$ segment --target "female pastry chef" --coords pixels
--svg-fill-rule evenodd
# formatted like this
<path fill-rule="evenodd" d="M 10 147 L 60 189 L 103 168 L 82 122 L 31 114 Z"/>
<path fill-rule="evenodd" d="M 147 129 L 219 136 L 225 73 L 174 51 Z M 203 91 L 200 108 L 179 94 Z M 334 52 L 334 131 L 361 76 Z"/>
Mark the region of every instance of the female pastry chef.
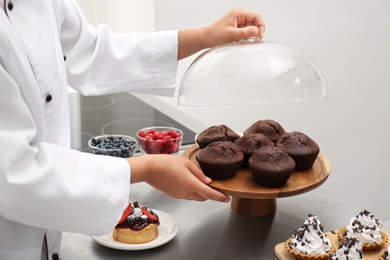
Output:
<path fill-rule="evenodd" d="M 70 135 L 67 84 L 84 95 L 96 95 L 128 91 L 165 95 L 173 93 L 171 86 L 175 85 L 177 61 L 202 49 L 257 35 L 262 38 L 265 26 L 259 14 L 240 9 L 234 9 L 211 25 L 198 29 L 117 35 L 106 24 L 95 28 L 88 24 L 74 0 L 46 0 L 22 1 L 4 0 L 0 12 L 0 145 L 0 259 L 58 259 L 59 243 L 61 239 L 61 231 L 100 235 L 110 232 L 117 223 L 128 201 L 130 183 L 144 181 L 173 197 L 200 201 L 208 199 L 219 201 L 228 201 L 228 197 L 205 185 L 211 181 L 188 160 L 180 157 L 159 155 L 124 159 L 89 154 L 70 149 Z"/>

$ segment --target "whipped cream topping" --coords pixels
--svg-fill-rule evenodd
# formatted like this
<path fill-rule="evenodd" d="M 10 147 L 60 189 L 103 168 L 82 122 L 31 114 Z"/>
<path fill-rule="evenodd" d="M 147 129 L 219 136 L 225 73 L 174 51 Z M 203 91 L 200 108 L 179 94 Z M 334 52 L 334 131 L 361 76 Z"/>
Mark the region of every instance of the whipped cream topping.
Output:
<path fill-rule="evenodd" d="M 378 243 L 382 241 L 382 236 L 380 232 L 383 225 L 380 223 L 379 219 L 374 216 L 370 211 L 364 210 L 350 220 L 350 224 L 346 228 L 345 237 L 353 237 L 357 238 L 360 242 L 365 244 Z"/>
<path fill-rule="evenodd" d="M 305 218 L 304 224 L 292 234 L 291 241 L 289 245 L 291 249 L 297 252 L 310 255 L 315 255 L 327 253 L 331 248 L 331 243 L 327 235 L 323 231 L 323 227 L 318 217 L 310 214 Z"/>
<path fill-rule="evenodd" d="M 336 251 L 331 257 L 331 260 L 346 260 L 355 259 L 353 260 L 363 259 L 363 254 L 362 245 L 360 241 L 355 238 L 351 237 L 343 241 L 339 247 Z"/>

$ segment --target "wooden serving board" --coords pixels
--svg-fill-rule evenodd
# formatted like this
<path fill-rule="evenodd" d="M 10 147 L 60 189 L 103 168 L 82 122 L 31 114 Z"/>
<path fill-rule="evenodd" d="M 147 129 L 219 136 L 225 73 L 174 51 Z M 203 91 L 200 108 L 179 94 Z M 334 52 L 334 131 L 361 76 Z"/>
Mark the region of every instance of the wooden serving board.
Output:
<path fill-rule="evenodd" d="M 281 260 L 296 260 L 293 255 L 288 252 L 285 248 L 284 246 L 284 242 L 280 243 L 275 246 L 274 252 L 277 258 Z M 364 260 L 378 260 L 381 251 L 389 246 L 389 243 L 386 243 L 386 244 L 379 248 L 371 251 L 364 252 Z M 335 231 L 331 231 L 326 233 L 329 238 L 335 247 L 338 248 L 340 244 L 340 242 L 337 237 L 337 230 Z M 385 233 L 388 235 L 389 237 L 389 233 Z"/>
<path fill-rule="evenodd" d="M 249 170 L 245 168 L 240 168 L 237 173 L 233 178 L 225 180 L 213 180 L 210 186 L 228 195 L 240 198 L 261 199 L 267 199 L 285 197 L 296 195 L 312 190 L 324 183 L 330 174 L 330 165 L 327 159 L 321 154 L 319 154 L 312 168 L 305 171 L 295 171 L 284 186 L 277 188 L 264 187 L 255 183 Z M 199 146 L 196 144 L 184 151 L 182 156 L 188 158 L 200 168 L 200 167 L 196 159 L 196 155 L 200 150 Z"/>

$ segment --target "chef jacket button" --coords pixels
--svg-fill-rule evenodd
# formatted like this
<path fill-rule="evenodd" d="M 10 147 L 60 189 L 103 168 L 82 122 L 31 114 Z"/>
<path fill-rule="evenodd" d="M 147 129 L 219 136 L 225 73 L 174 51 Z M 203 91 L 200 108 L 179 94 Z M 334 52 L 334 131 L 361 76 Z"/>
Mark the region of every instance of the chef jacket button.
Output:
<path fill-rule="evenodd" d="M 60 260 L 59 255 L 57 253 L 53 253 L 52 258 L 54 260 Z"/>
<path fill-rule="evenodd" d="M 65 62 L 66 60 L 66 55 L 63 55 L 63 58 Z"/>
<path fill-rule="evenodd" d="M 9 11 L 12 11 L 13 7 L 13 2 L 11 1 L 9 1 L 7 6 L 8 6 Z"/>
<path fill-rule="evenodd" d="M 50 94 L 46 96 L 46 102 L 48 102 L 52 101 L 52 95 Z"/>

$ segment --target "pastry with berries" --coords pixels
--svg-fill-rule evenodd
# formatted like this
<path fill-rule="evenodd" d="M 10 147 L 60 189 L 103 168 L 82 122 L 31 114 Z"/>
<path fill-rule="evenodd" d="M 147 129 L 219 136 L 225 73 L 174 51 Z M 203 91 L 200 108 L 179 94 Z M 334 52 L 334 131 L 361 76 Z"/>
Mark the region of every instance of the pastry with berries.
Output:
<path fill-rule="evenodd" d="M 114 229 L 112 233 L 114 240 L 125 243 L 134 244 L 139 244 L 148 242 L 154 240 L 158 235 L 159 218 L 157 214 L 152 210 L 142 205 L 139 205 L 137 201 L 129 204 L 124 211 L 121 218 L 119 222 Z"/>

